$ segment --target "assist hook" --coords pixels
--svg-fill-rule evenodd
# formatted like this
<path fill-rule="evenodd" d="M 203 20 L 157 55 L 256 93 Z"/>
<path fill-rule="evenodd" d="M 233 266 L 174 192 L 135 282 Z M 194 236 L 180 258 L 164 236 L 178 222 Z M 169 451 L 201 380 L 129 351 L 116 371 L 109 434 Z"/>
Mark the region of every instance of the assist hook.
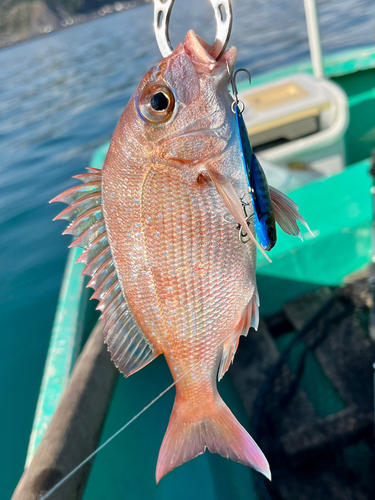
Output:
<path fill-rule="evenodd" d="M 235 112 L 234 108 L 237 106 L 239 110 L 240 114 L 242 114 L 244 110 L 245 106 L 243 102 L 238 98 L 238 91 L 236 81 L 236 77 L 238 73 L 242 71 L 246 73 L 248 76 L 250 86 L 251 84 L 251 75 L 249 71 L 247 69 L 243 68 L 238 68 L 230 77 L 230 81 L 234 100 L 231 107 L 232 107 L 232 111 Z M 228 63 L 227 64 L 227 68 L 229 75 L 230 73 Z"/>
<path fill-rule="evenodd" d="M 232 9 L 231 0 L 210 0 L 214 11 L 216 22 L 216 33 L 215 40 L 209 52 L 212 57 L 219 60 L 225 50 L 230 38 L 232 26 Z M 154 0 L 154 30 L 157 42 L 162 56 L 167 57 L 174 51 L 169 38 L 169 22 L 174 0 Z"/>

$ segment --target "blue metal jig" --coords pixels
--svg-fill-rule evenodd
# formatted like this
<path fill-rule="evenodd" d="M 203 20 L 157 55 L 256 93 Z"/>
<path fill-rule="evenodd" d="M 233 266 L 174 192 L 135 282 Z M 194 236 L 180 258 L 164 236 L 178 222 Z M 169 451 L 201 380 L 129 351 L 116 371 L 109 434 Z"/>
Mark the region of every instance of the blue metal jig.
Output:
<path fill-rule="evenodd" d="M 255 230 L 262 248 L 268 251 L 272 249 L 276 242 L 276 227 L 272 203 L 270 195 L 268 183 L 263 170 L 252 149 L 244 120 L 242 115 L 244 108 L 243 102 L 238 99 L 238 92 L 235 79 L 238 72 L 243 71 L 248 74 L 250 83 L 251 79 L 250 73 L 245 69 L 239 69 L 231 76 L 231 83 L 234 97 L 234 101 L 232 105 L 232 110 L 235 114 L 244 166 L 248 182 L 249 191 L 254 213 L 253 221 Z"/>

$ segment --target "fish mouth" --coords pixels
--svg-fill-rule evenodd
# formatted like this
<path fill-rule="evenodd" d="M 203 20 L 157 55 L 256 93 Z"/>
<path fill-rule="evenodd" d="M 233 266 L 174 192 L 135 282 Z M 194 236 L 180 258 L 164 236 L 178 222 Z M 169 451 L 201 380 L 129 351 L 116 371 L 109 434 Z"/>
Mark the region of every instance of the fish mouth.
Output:
<path fill-rule="evenodd" d="M 221 84 L 228 86 L 233 72 L 237 57 L 237 48 L 231 47 L 225 51 L 218 61 L 210 54 L 212 46 L 200 37 L 191 29 L 187 34 L 183 43 L 185 52 L 193 64 L 197 73 L 206 75 L 219 80 Z M 178 131 L 164 137 L 163 141 L 177 137 L 182 138 L 192 137 L 213 136 L 228 141 L 232 134 L 217 110 L 210 114 L 199 118 L 191 122 Z"/>
<path fill-rule="evenodd" d="M 217 120 L 218 112 L 214 110 L 214 112 L 206 116 L 199 118 L 188 124 L 177 132 L 173 134 L 166 137 L 165 139 L 171 139 L 177 137 L 181 138 L 188 137 L 192 137 L 197 136 L 197 137 L 213 135 L 224 140 L 228 141 L 231 136 L 231 132 L 226 128 L 225 123 L 219 122 L 215 127 L 209 126 Z"/>
<path fill-rule="evenodd" d="M 216 60 L 210 53 L 213 47 L 204 40 L 191 29 L 187 34 L 184 42 L 185 50 L 190 53 L 190 55 L 196 63 L 206 66 L 210 73 L 215 69 L 222 69 L 228 73 L 228 82 L 233 71 L 237 56 L 237 50 L 235 47 L 231 47 L 223 53 L 219 60 Z"/>

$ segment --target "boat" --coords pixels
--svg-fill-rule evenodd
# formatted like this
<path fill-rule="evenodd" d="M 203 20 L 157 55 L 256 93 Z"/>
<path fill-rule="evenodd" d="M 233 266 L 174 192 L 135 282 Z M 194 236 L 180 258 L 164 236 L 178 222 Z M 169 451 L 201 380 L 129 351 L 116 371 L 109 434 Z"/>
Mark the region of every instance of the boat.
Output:
<path fill-rule="evenodd" d="M 292 176 L 293 172 L 306 174 L 301 185 L 288 191 L 288 195 L 296 202 L 315 236 L 303 231 L 304 242 L 279 233 L 277 244 L 270 254 L 272 264 L 259 254 L 257 272 L 262 318 L 275 318 L 286 305 L 304 295 L 326 287 L 339 287 L 351 276 L 368 267 L 372 257 L 371 239 L 373 214 L 370 191 L 373 183 L 370 173 L 372 151 L 375 147 L 374 134 L 375 99 L 375 50 L 373 46 L 362 46 L 326 55 L 321 63 L 321 75 L 311 76 L 316 70 L 316 61 L 306 60 L 254 78 L 250 89 L 246 84 L 239 86 L 240 96 L 251 110 L 251 104 L 261 110 L 256 122 L 248 121 L 250 137 L 254 139 L 260 159 L 269 164 L 289 168 Z M 173 403 L 173 390 L 169 392 L 96 456 L 82 499 L 90 500 L 108 498 L 187 499 L 196 498 L 232 500 L 248 498 L 262 499 L 256 477 L 245 467 L 208 452 L 172 472 L 156 488 L 154 475 L 157 456 Z M 26 461 L 27 470 L 42 440 L 67 386 L 78 357 L 87 338 L 98 318 L 86 289 L 87 279 L 80 274 L 83 267 L 74 264 L 80 254 L 80 249 L 72 248 L 69 253 L 57 308 Z M 120 376 L 116 384 L 100 439 L 103 443 L 172 382 L 165 361 L 160 357 L 128 380 Z M 231 375 L 227 375 L 219 385 L 220 392 L 241 423 L 246 426 L 249 419 Z M 271 121 L 264 117 L 279 98 L 282 102 L 281 108 L 290 110 L 290 104 L 296 104 L 292 121 L 283 112 Z M 331 92 L 341 108 L 332 114 L 332 104 L 317 100 L 309 93 L 320 92 L 323 73 L 326 96 Z M 96 150 L 89 167 L 102 168 L 109 142 Z M 306 132 L 289 140 L 283 136 L 293 132 L 293 123 Z M 294 99 L 300 94 L 306 101 L 300 109 Z M 332 167 L 332 171 L 324 170 L 324 161 L 327 157 Z M 280 334 L 277 345 L 282 349 L 286 342 Z M 324 145 L 314 139 L 320 132 Z M 306 143 L 299 149 L 298 141 Z"/>

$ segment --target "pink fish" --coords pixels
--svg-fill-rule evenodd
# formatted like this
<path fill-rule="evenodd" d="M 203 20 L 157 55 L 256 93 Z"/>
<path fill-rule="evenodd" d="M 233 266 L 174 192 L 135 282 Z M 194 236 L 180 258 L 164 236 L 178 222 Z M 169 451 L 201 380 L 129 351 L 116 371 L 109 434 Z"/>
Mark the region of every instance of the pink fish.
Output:
<path fill-rule="evenodd" d="M 169 57 L 160 61 L 144 76 L 125 109 L 114 132 L 103 170 L 88 169 L 89 173 L 76 177 L 85 183 L 70 189 L 54 199 L 70 205 L 57 218 L 72 221 L 65 233 L 76 237 L 72 245 L 85 248 L 79 261 L 87 264 L 83 273 L 92 276 L 89 285 L 96 290 L 93 297 L 99 300 L 105 342 L 118 369 L 127 376 L 139 370 L 163 353 L 176 383 L 176 400 L 159 454 L 156 472 L 156 482 L 171 470 L 202 453 L 205 449 L 254 468 L 270 479 L 270 468 L 263 453 L 248 433 L 238 422 L 221 398 L 216 387 L 216 377 L 222 378 L 233 360 L 241 334 L 246 335 L 250 326 L 257 328 L 259 300 L 256 285 L 256 249 L 252 223 L 246 222 L 240 198 L 248 191 L 228 85 L 238 51 L 232 47 L 217 61 L 209 55 L 210 47 L 191 30 Z M 295 204 L 276 190 L 271 190 L 277 223 L 290 234 L 300 234 L 295 219 L 303 221 Z M 228 210 L 251 240 L 246 244 L 240 243 L 235 225 L 228 223 Z"/>

